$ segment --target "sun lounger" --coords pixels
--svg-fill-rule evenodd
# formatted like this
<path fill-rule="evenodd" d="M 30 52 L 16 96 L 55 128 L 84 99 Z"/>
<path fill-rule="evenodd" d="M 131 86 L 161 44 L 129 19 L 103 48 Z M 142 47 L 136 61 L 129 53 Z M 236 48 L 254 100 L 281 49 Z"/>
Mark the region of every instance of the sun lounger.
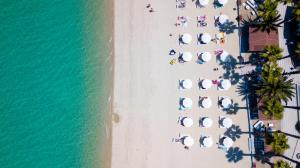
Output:
<path fill-rule="evenodd" d="M 254 129 L 258 131 L 262 131 L 264 128 L 264 122 L 260 120 L 258 120 L 253 126 Z"/>
<path fill-rule="evenodd" d="M 222 120 L 226 117 L 222 116 L 219 116 L 219 122 L 218 120 L 219 128 L 227 128 L 223 126 L 221 122 L 222 122 Z"/>
<path fill-rule="evenodd" d="M 247 0 L 246 3 L 247 4 L 252 8 L 256 10 L 258 7 L 258 6 L 254 0 Z"/>
<path fill-rule="evenodd" d="M 226 152 L 228 151 L 228 147 L 227 149 L 223 144 L 222 146 L 222 142 L 221 142 L 223 138 L 227 137 L 223 135 L 219 135 L 219 139 L 218 148 Z"/>
<path fill-rule="evenodd" d="M 197 34 L 197 45 L 201 45 L 202 43 L 201 44 L 201 40 L 200 37 L 201 39 L 201 34 Z"/>
<path fill-rule="evenodd" d="M 197 16 L 197 26 L 199 27 L 203 27 L 207 26 L 206 18 L 205 14 L 204 16 Z"/>
<path fill-rule="evenodd" d="M 186 6 L 186 1 L 184 0 L 176 0 L 176 8 L 185 8 Z"/>

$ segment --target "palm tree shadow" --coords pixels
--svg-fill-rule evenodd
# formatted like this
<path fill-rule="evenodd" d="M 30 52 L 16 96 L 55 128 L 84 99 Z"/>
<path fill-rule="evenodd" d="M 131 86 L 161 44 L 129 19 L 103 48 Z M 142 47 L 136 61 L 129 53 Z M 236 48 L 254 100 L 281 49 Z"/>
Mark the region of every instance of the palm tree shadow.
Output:
<path fill-rule="evenodd" d="M 239 27 L 232 21 L 231 21 L 229 22 L 228 22 L 219 26 L 219 31 L 224 32 L 227 34 L 230 34 L 235 32 L 233 31 Z"/>
<path fill-rule="evenodd" d="M 233 147 L 235 148 L 229 148 L 226 154 L 226 156 L 228 160 L 228 162 L 231 162 L 236 163 L 242 160 L 244 155 L 244 152 L 237 147 Z"/>
<path fill-rule="evenodd" d="M 238 110 L 243 108 L 244 107 L 239 107 L 239 104 L 237 103 L 232 104 L 229 108 L 224 108 L 223 111 L 224 111 L 228 114 L 230 115 L 233 114 L 237 114 Z"/>
<path fill-rule="evenodd" d="M 251 119 L 257 119 L 258 117 L 257 98 L 257 96 L 255 92 L 255 85 L 257 82 L 257 78 L 255 73 L 250 73 L 244 76 L 243 76 L 242 80 L 237 87 L 237 91 L 239 96 L 241 96 L 243 101 L 247 101 L 248 103 L 249 110 Z"/>
<path fill-rule="evenodd" d="M 229 128 L 228 128 L 224 134 L 224 135 L 229 137 L 230 138 L 234 141 L 235 141 L 240 138 L 242 133 L 243 133 L 240 127 L 241 126 L 235 125 L 233 125 Z"/>
<path fill-rule="evenodd" d="M 237 84 L 239 81 L 241 77 L 241 75 L 235 71 L 236 68 L 238 64 L 237 58 L 236 60 L 231 54 L 226 60 L 225 62 L 221 62 L 220 64 L 225 71 L 222 77 L 225 79 L 229 79 L 233 85 Z"/>
<path fill-rule="evenodd" d="M 271 151 L 272 152 L 266 152 L 266 153 L 263 151 L 257 151 L 255 155 L 255 159 L 258 161 L 259 161 L 263 164 L 269 164 L 272 168 L 273 164 L 271 161 L 271 158 L 276 155 L 275 153 Z"/>

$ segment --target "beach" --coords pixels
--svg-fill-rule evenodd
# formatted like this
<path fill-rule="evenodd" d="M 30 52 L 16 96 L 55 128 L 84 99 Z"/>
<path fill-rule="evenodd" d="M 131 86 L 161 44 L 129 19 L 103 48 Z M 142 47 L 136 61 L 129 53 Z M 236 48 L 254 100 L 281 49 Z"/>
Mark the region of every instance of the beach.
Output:
<path fill-rule="evenodd" d="M 226 43 L 222 45 L 212 43 L 205 45 L 197 45 L 196 40 L 197 33 L 209 33 L 213 35 L 219 32 L 217 28 L 212 28 L 214 23 L 213 17 L 221 13 L 226 13 L 235 24 L 236 11 L 232 8 L 236 7 L 235 2 L 229 1 L 224 8 L 218 9 L 213 8 L 212 2 L 204 8 L 196 8 L 194 2 L 188 1 L 186 9 L 176 9 L 176 0 L 167 0 L 161 1 L 157 0 L 147 1 L 132 0 L 128 1 L 114 0 L 114 45 L 115 49 L 114 68 L 112 147 L 112 168 L 133 168 L 150 167 L 164 168 L 171 167 L 176 168 L 201 166 L 214 168 L 221 167 L 227 168 L 238 167 L 251 167 L 251 158 L 245 155 L 241 160 L 235 163 L 229 162 L 225 152 L 219 149 L 217 144 L 220 135 L 224 133 L 226 129 L 218 127 L 218 117 L 227 116 L 231 118 L 234 124 L 239 126 L 243 132 L 249 132 L 246 104 L 242 97 L 237 91 L 238 84 L 234 85 L 227 91 L 218 91 L 216 85 L 207 90 L 199 90 L 196 83 L 200 79 L 208 79 L 215 80 L 224 75 L 225 71 L 217 62 L 214 51 L 220 48 L 225 48 L 235 59 L 239 54 L 239 39 L 237 30 L 230 34 L 226 35 Z M 191 51 L 195 56 L 197 52 L 209 51 L 213 54 L 211 62 L 200 65 L 196 63 L 196 55 L 191 62 L 169 65 L 170 60 L 175 57 L 169 56 L 169 51 L 174 48 L 177 52 Z M 236 114 L 226 115 L 217 105 L 218 96 L 230 96 L 241 108 Z M 233 147 L 238 147 L 245 154 L 250 154 L 248 134 L 244 133 L 235 141 Z M 173 140 L 183 135 L 189 135 L 194 138 L 195 144 L 187 151 L 182 144 Z M 180 97 L 190 97 L 194 103 L 191 110 L 179 111 L 179 101 Z M 211 135 L 214 142 L 213 146 L 209 148 L 199 148 L 199 142 L 200 135 Z M 179 46 L 178 39 L 180 33 L 191 33 L 193 41 L 190 45 Z M 211 108 L 205 109 L 196 106 L 199 96 L 211 98 L 213 104 Z M 214 122 L 212 128 L 200 128 L 197 123 L 200 117 L 210 117 Z M 178 90 L 179 80 L 188 79 L 193 80 L 193 87 L 189 90 Z M 178 27 L 174 25 L 178 16 L 190 16 L 190 21 L 187 27 Z M 203 28 L 196 27 L 196 16 L 207 14 L 208 26 Z M 191 117 L 194 121 L 194 125 L 189 128 L 181 126 L 178 122 L 178 117 Z M 146 7 L 149 2 L 155 11 L 151 13 Z M 212 69 L 218 67 L 218 72 Z"/>

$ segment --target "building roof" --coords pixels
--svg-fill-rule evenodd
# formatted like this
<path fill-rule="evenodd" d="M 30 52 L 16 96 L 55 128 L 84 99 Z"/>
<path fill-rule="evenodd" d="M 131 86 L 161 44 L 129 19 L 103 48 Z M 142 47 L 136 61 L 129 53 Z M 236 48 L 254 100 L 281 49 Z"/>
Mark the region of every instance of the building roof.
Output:
<path fill-rule="evenodd" d="M 249 31 L 249 51 L 262 51 L 266 45 L 279 45 L 278 34 L 276 31 L 272 31 L 268 34 L 267 32 L 257 31 L 253 31 L 257 28 L 251 28 L 250 26 Z"/>

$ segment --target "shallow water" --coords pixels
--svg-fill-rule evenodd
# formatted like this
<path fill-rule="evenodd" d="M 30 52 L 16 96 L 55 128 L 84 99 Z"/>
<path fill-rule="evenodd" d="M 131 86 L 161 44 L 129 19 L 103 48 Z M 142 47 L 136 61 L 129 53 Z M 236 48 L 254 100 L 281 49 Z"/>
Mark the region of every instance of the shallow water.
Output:
<path fill-rule="evenodd" d="M 107 58 L 109 47 L 105 42 L 108 37 L 104 32 L 103 20 L 104 4 L 103 0 L 33 0 L 29 1 L 21 0 L 12 0 L 8 1 L 0 1 L 0 84 L 0 167 L 5 168 L 64 167 L 68 168 L 81 167 L 102 167 L 99 156 L 102 149 L 101 144 L 105 139 L 102 135 L 105 128 L 104 120 L 106 116 L 107 106 L 107 97 L 109 93 L 109 88 L 106 81 L 110 78 L 108 70 L 111 63 Z"/>

